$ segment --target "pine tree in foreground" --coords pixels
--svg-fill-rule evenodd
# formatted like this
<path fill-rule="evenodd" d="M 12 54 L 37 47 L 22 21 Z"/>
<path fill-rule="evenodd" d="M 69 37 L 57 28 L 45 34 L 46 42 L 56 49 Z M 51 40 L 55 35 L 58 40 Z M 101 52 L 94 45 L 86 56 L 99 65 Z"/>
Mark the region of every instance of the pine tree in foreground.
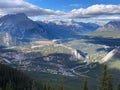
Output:
<path fill-rule="evenodd" d="M 6 90 L 14 90 L 13 85 L 11 82 L 12 81 L 8 82 L 6 86 Z"/>
<path fill-rule="evenodd" d="M 88 82 L 86 78 L 83 85 L 83 90 L 88 90 Z"/>
<path fill-rule="evenodd" d="M 35 81 L 33 79 L 32 86 L 32 90 L 37 90 L 35 83 Z"/>
<path fill-rule="evenodd" d="M 117 90 L 120 90 L 120 82 L 117 87 Z"/>
<path fill-rule="evenodd" d="M 64 87 L 62 82 L 59 88 L 61 89 L 59 90 L 64 90 Z"/>
<path fill-rule="evenodd" d="M 107 69 L 107 67 L 108 66 L 104 65 L 103 75 L 101 81 L 99 90 L 113 90 L 113 78 L 112 74 L 109 73 Z"/>
<path fill-rule="evenodd" d="M 43 90 L 47 90 L 47 85 L 45 84 L 44 83 Z"/>

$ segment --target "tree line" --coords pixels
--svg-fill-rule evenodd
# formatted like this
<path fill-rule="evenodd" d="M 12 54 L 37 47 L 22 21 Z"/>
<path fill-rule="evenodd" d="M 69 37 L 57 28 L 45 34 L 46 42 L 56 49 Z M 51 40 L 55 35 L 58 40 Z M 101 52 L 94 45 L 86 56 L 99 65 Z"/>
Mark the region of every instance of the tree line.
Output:
<path fill-rule="evenodd" d="M 0 65 L 0 90 L 65 90 L 65 88 L 63 82 L 61 82 L 55 87 L 51 85 L 51 84 L 47 82 L 45 83 L 38 80 L 36 80 L 32 78 L 17 70 L 8 66 L 1 64 Z M 100 82 L 97 86 L 98 86 L 98 90 L 114 90 L 113 77 L 111 73 L 109 71 L 106 65 L 104 65 L 103 72 L 101 77 Z M 83 85 L 82 89 L 81 87 L 80 90 L 90 90 L 89 85 L 88 79 L 85 79 Z M 120 90 L 120 81 L 117 86 L 117 89 L 115 90 Z"/>
<path fill-rule="evenodd" d="M 109 71 L 107 65 L 104 65 L 103 70 L 102 76 L 100 80 L 100 82 L 98 86 L 97 90 L 114 90 L 116 89 L 113 87 L 117 86 L 117 89 L 116 90 L 120 90 L 120 82 L 117 83 L 119 84 L 114 86 L 113 80 L 113 76 Z M 80 90 L 91 90 L 89 88 L 89 84 L 87 79 L 84 80 L 83 89 Z"/>

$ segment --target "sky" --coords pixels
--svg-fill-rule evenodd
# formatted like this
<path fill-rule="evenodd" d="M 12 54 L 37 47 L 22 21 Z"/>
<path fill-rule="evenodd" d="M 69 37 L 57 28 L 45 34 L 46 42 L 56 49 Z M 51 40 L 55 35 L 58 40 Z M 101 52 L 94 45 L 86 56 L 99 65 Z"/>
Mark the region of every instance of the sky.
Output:
<path fill-rule="evenodd" d="M 101 22 L 113 20 L 120 20 L 120 0 L 0 0 L 0 16 L 2 16 L 7 14 L 24 13 L 29 17 L 36 20 L 74 20 L 78 21 L 95 22 Z"/>
<path fill-rule="evenodd" d="M 93 5 L 98 4 L 115 4 L 119 5 L 120 4 L 120 0 L 24 0 L 26 1 L 33 4 L 43 8 L 46 8 L 54 10 L 59 10 L 67 12 L 67 11 L 71 11 L 73 9 L 86 8 Z"/>

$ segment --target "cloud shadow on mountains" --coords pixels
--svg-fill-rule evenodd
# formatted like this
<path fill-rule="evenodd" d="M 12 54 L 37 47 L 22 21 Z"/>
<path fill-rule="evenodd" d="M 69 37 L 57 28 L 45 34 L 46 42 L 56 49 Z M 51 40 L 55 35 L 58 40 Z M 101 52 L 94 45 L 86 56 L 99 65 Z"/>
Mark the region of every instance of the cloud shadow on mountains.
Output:
<path fill-rule="evenodd" d="M 94 36 L 80 35 L 82 36 L 77 36 L 74 38 L 79 39 L 84 39 L 86 43 L 98 44 L 103 45 L 110 46 L 111 47 L 120 46 L 120 38 L 107 38 L 95 36 L 93 37 Z"/>

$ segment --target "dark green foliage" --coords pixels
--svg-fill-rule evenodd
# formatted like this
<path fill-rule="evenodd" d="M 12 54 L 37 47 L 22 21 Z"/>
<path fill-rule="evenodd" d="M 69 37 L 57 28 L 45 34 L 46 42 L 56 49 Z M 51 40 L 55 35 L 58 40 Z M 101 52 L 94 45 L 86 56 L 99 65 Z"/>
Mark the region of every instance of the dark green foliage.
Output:
<path fill-rule="evenodd" d="M 47 90 L 48 86 L 47 88 L 47 84 L 44 84 L 43 90 Z"/>
<path fill-rule="evenodd" d="M 5 90 L 5 89 L 8 90 L 9 87 L 9 90 L 13 90 L 13 88 L 16 90 L 25 90 L 23 89 L 27 90 L 31 90 L 32 79 L 30 78 L 26 75 L 25 75 L 22 73 L 14 69 L 4 65 L 0 64 L 0 87 L 4 88 L 2 89 Z"/>
<path fill-rule="evenodd" d="M 110 74 L 107 76 L 108 80 L 108 90 L 113 90 L 113 78 L 112 74 Z"/>
<path fill-rule="evenodd" d="M 58 90 L 64 90 L 64 81 L 63 77 L 62 77 L 59 82 L 58 86 Z"/>
<path fill-rule="evenodd" d="M 120 90 L 120 82 L 117 87 L 117 90 Z"/>
<path fill-rule="evenodd" d="M 59 90 L 64 90 L 64 88 L 63 83 L 60 83 Z"/>
<path fill-rule="evenodd" d="M 14 85 L 10 80 L 6 85 L 6 89 L 4 90 L 15 90 Z"/>
<path fill-rule="evenodd" d="M 86 78 L 83 85 L 83 90 L 89 90 L 88 87 L 88 82 Z"/>
<path fill-rule="evenodd" d="M 104 67 L 103 74 L 101 81 L 99 90 L 113 90 L 113 78 L 112 74 L 109 73 L 107 69 L 107 68 L 106 64 Z"/>
<path fill-rule="evenodd" d="M 15 69 L 9 67 L 5 65 L 0 64 L 0 86 L 2 90 L 43 90 L 41 82 L 36 81 L 32 79 L 26 75 L 20 72 Z"/>
<path fill-rule="evenodd" d="M 54 86 L 53 88 L 50 84 L 50 82 L 48 82 L 43 85 L 43 90 L 53 90 Z"/>
<path fill-rule="evenodd" d="M 32 86 L 32 90 L 37 90 L 36 85 L 34 80 L 33 79 Z"/>
<path fill-rule="evenodd" d="M 51 88 L 49 84 L 48 85 L 48 90 L 51 90 Z"/>
<path fill-rule="evenodd" d="M 64 86 L 63 78 L 62 80 L 59 81 L 61 82 L 56 83 L 56 86 L 53 85 L 52 87 L 50 82 L 42 84 L 41 81 L 33 79 L 32 79 L 26 75 L 15 69 L 9 67 L 5 65 L 0 64 L 0 90 L 66 90 Z M 112 74 L 108 71 L 107 67 L 105 64 L 102 76 L 100 83 L 100 85 L 99 90 L 113 90 L 113 78 Z M 85 79 L 83 84 L 83 88 L 80 90 L 91 90 L 88 86 L 88 81 L 89 80 Z M 120 82 L 117 87 L 117 90 L 120 90 Z"/>
<path fill-rule="evenodd" d="M 44 86 L 44 90 L 50 90 L 51 87 L 50 87 L 49 83 L 45 83 Z"/>

